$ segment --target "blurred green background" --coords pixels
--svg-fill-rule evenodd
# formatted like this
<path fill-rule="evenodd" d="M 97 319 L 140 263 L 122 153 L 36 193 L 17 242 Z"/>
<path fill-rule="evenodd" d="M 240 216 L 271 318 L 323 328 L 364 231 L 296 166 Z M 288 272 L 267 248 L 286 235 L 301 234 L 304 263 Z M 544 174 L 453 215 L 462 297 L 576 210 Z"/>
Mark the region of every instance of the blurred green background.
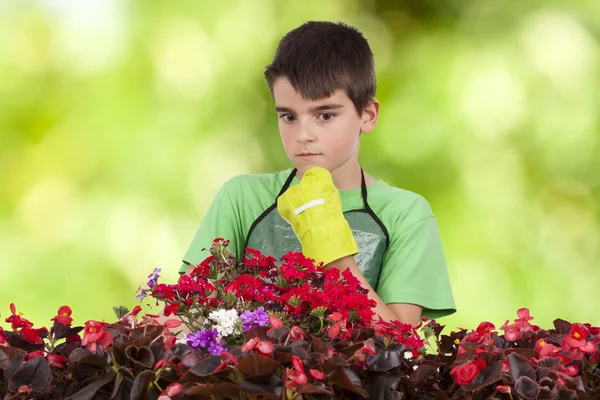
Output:
<path fill-rule="evenodd" d="M 234 174 L 278 171 L 290 166 L 279 141 L 276 115 L 261 74 L 282 35 L 308 20 L 342 20 L 361 28 L 372 45 L 376 59 L 381 116 L 376 130 L 362 139 L 361 165 L 375 177 L 426 196 L 437 215 L 459 312 L 440 321 L 450 328 L 475 326 L 484 319 L 500 325 L 521 307 L 529 307 L 536 323 L 547 328 L 556 317 L 600 325 L 600 215 L 600 4 L 597 0 L 543 1 L 306 1 L 245 0 L 154 2 L 138 0 L 0 0 L 0 309 L 3 326 L 11 302 L 38 326 L 47 324 L 61 304 L 72 306 L 76 324 L 91 319 L 114 320 L 112 305 L 135 306 L 135 291 L 154 267 L 161 267 L 166 281 L 175 282 L 182 257 L 217 189 Z"/>

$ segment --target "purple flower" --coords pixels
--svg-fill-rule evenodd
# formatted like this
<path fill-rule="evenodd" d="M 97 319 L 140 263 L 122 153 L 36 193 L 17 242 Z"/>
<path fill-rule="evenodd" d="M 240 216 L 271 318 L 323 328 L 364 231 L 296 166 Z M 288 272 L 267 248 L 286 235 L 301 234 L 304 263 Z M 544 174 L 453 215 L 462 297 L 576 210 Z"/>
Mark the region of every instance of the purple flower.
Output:
<path fill-rule="evenodd" d="M 217 329 L 212 329 L 210 330 L 200 330 L 193 333 L 189 333 L 187 336 L 187 344 L 191 347 L 195 349 L 202 348 L 206 349 L 210 354 L 218 355 L 222 352 L 226 351 L 225 344 L 224 340 L 217 341 L 218 335 Z"/>
<path fill-rule="evenodd" d="M 247 331 L 256 326 L 266 326 L 269 322 L 269 318 L 268 314 L 264 311 L 264 307 L 260 306 L 257 310 L 253 311 L 246 311 L 241 314 L 240 318 L 243 324 L 244 331 Z"/>
<path fill-rule="evenodd" d="M 160 277 L 159 273 L 161 272 L 161 269 L 156 267 L 150 275 L 148 275 L 149 280 L 147 284 L 149 288 L 154 288 L 154 287 L 157 283 L 158 278 Z"/>
<path fill-rule="evenodd" d="M 142 290 L 140 285 L 137 290 L 137 292 L 141 292 L 137 295 L 136 294 L 136 299 L 140 301 L 141 302 L 147 295 L 147 290 L 143 289 Z"/>

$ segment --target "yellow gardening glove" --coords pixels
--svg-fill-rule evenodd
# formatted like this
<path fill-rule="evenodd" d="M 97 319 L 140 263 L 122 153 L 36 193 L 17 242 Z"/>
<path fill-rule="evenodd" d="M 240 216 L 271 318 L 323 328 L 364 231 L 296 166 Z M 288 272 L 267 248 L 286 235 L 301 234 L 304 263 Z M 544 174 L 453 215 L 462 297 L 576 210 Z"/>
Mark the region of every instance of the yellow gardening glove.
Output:
<path fill-rule="evenodd" d="M 330 173 L 326 169 L 319 167 L 314 167 L 306 171 L 300 183 L 290 188 L 278 198 L 277 204 L 280 215 L 291 224 L 301 243 L 304 255 L 326 265 L 331 262 L 347 256 L 352 256 L 358 253 L 358 248 L 349 225 L 343 214 L 340 195 L 332 180 Z"/>

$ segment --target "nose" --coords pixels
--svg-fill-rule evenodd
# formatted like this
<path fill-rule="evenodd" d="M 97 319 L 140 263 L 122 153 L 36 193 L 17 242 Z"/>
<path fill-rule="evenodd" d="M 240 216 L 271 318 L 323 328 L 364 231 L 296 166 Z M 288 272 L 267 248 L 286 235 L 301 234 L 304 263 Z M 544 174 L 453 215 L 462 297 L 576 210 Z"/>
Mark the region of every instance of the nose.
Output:
<path fill-rule="evenodd" d="M 297 135 L 297 142 L 302 144 L 314 142 L 316 139 L 316 137 L 309 124 L 305 122 L 306 123 L 297 124 L 299 125 Z"/>

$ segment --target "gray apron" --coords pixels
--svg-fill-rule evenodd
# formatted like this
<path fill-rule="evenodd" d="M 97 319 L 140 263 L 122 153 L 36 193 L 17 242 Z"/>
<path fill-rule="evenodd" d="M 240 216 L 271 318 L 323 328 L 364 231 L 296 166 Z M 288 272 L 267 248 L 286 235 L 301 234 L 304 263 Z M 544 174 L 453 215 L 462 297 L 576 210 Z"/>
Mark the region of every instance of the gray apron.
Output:
<path fill-rule="evenodd" d="M 359 252 L 354 258 L 359 268 L 373 289 L 377 289 L 384 256 L 389 244 L 389 236 L 386 228 L 370 207 L 367 201 L 367 188 L 365 183 L 364 174 L 361 168 L 361 192 L 364 208 L 344 212 L 344 216 L 348 222 L 358 246 Z M 302 252 L 301 244 L 292 227 L 279 213 L 277 209 L 277 198 L 274 203 L 268 208 L 255 220 L 250 228 L 246 239 L 245 248 L 250 248 L 258 250 L 265 255 L 275 257 L 278 261 L 285 254 L 291 251 Z M 298 170 L 294 169 L 289 176 L 277 197 L 281 196 L 289 187 Z"/>

